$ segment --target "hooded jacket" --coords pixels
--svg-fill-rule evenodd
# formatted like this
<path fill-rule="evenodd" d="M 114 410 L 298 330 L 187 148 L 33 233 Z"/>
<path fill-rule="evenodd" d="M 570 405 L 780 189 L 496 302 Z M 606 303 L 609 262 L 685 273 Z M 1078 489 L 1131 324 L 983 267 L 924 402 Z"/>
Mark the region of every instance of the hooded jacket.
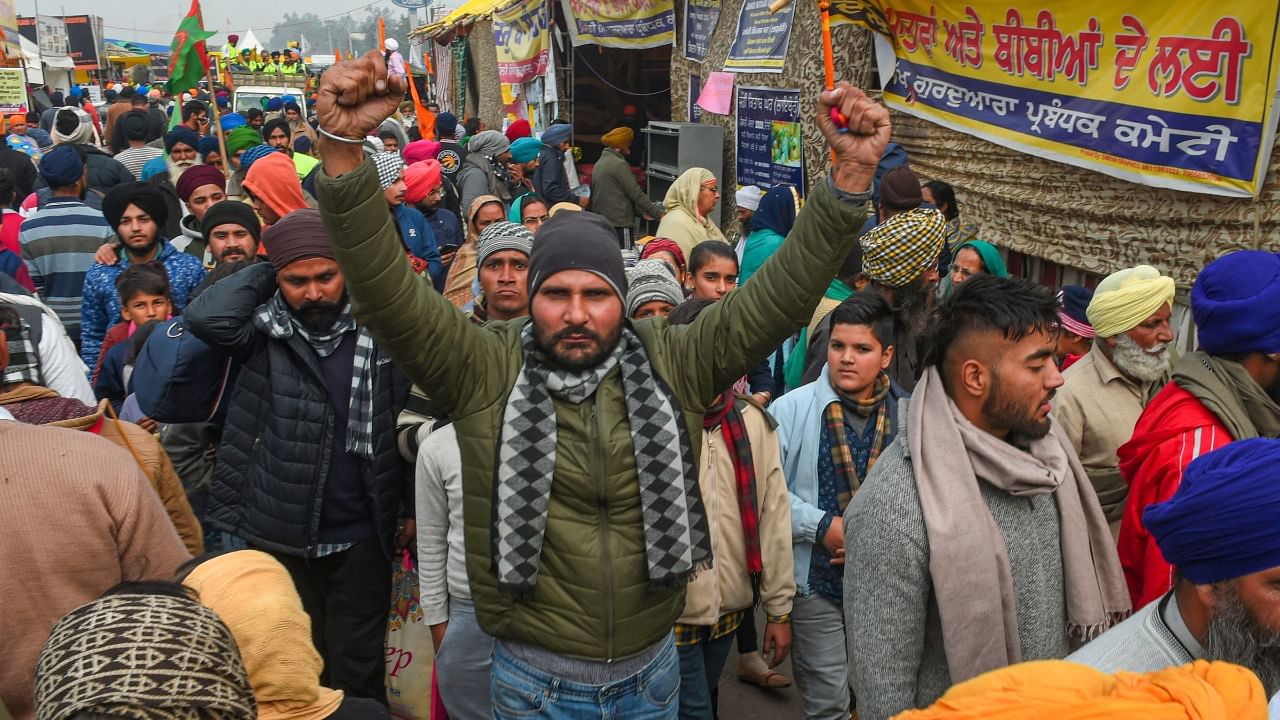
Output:
<path fill-rule="evenodd" d="M 495 637 L 534 644 L 553 652 L 593 659 L 623 658 L 645 650 L 669 634 L 685 603 L 685 589 L 650 591 L 634 452 L 620 372 L 610 372 L 590 399 L 577 405 L 555 400 L 559 446 L 538 582 L 533 598 L 523 601 L 499 590 L 491 562 L 494 474 L 505 403 L 523 363 L 521 334 L 526 321 L 491 322 L 480 328 L 412 274 L 380 194 L 374 164 L 369 161 L 339 178 L 324 176 L 317 181 L 322 213 L 358 317 L 402 369 L 453 417 L 462 461 L 467 569 L 480 627 Z M 688 326 L 671 327 L 660 317 L 631 324 L 655 372 L 674 391 L 691 439 L 700 436 L 704 414 L 717 395 L 758 363 L 808 319 L 839 258 L 846 257 L 865 214 L 865 199 L 838 200 L 826 180 L 818 182 L 790 240 L 747 287 L 729 294 Z"/>
<path fill-rule="evenodd" d="M 656 230 L 656 236 L 669 238 L 679 244 L 686 258 L 690 257 L 693 248 L 702 242 L 709 240 L 727 241 L 719 228 L 710 220 L 697 214 L 697 202 L 702 183 L 716 178 L 710 171 L 702 168 L 691 168 L 680 175 L 668 190 L 663 204 L 667 211 Z"/>

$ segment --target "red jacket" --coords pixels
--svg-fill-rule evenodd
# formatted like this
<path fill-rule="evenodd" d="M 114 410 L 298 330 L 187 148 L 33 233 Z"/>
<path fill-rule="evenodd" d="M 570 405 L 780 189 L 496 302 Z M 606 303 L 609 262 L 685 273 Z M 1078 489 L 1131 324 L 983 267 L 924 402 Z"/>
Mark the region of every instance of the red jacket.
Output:
<path fill-rule="evenodd" d="M 1168 500 L 1180 486 L 1184 469 L 1194 458 L 1230 443 L 1233 439 L 1222 422 L 1189 392 L 1170 381 L 1150 402 L 1140 417 L 1130 441 L 1118 448 L 1119 470 L 1130 488 L 1119 536 L 1118 551 L 1134 607 L 1142 607 L 1166 593 L 1173 585 L 1172 570 L 1142 521 L 1142 513 L 1149 505 Z"/>

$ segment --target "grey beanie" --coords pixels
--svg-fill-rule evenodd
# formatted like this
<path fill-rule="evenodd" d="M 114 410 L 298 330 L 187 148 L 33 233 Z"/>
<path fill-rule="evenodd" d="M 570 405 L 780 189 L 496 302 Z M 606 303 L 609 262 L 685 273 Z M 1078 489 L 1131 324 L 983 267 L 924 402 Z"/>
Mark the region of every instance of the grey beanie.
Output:
<path fill-rule="evenodd" d="M 609 283 L 621 301 L 626 298 L 627 280 L 615 229 L 601 216 L 590 212 L 562 212 L 556 214 L 539 228 L 531 255 L 528 275 L 531 304 L 541 284 L 554 273 L 567 270 L 583 270 L 597 275 Z"/>
<path fill-rule="evenodd" d="M 523 253 L 527 256 L 531 255 L 534 236 L 530 230 L 521 224 L 503 221 L 491 224 L 484 229 L 477 240 L 476 248 L 477 256 L 477 268 L 482 267 L 488 257 L 495 253 L 507 250 L 515 250 Z"/>
<path fill-rule="evenodd" d="M 626 315 L 631 318 L 638 308 L 651 301 L 660 300 L 675 306 L 684 301 L 683 290 L 674 278 L 668 265 L 664 261 L 650 259 L 637 262 L 635 266 L 627 271 L 628 287 L 626 299 Z"/>

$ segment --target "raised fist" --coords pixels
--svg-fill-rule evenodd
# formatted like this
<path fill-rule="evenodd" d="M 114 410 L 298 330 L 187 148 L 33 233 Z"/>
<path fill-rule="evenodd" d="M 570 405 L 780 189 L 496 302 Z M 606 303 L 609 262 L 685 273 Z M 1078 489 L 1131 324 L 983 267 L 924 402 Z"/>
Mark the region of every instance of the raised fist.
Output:
<path fill-rule="evenodd" d="M 875 170 L 890 140 L 892 129 L 888 109 L 871 99 L 861 90 L 841 81 L 833 90 L 820 93 L 817 117 L 818 126 L 834 154 L 833 179 L 839 188 L 847 192 L 861 192 L 869 189 Z M 847 132 L 840 132 L 831 119 L 831 108 L 836 108 L 847 121 Z"/>
<path fill-rule="evenodd" d="M 370 51 L 358 59 L 337 63 L 325 71 L 321 77 L 316 104 L 318 126 L 327 133 L 354 140 L 364 138 L 397 110 L 407 89 L 405 76 L 389 75 L 382 55 L 376 51 Z"/>

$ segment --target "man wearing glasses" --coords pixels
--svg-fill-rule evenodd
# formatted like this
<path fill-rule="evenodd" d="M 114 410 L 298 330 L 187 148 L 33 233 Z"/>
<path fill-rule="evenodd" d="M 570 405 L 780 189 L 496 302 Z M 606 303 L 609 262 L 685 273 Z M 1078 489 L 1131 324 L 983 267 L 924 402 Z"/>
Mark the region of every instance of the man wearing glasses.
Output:
<path fill-rule="evenodd" d="M 441 278 L 447 273 L 454 255 L 464 239 L 459 219 L 456 214 L 441 206 L 444 193 L 441 164 L 432 157 L 412 164 L 404 170 L 403 180 L 405 184 L 404 203 L 419 210 L 426 218 L 434 234 L 443 265 Z"/>

